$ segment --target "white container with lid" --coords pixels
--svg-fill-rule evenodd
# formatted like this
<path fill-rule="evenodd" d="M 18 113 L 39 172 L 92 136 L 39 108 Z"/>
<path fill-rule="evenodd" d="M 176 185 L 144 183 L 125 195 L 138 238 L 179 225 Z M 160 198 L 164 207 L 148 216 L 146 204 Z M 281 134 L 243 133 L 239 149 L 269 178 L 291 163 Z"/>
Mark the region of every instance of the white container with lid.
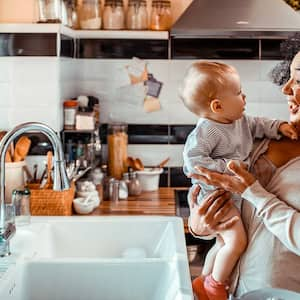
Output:
<path fill-rule="evenodd" d="M 136 171 L 136 172 L 142 188 L 142 191 L 153 191 L 158 190 L 159 186 L 159 181 L 160 175 L 163 171 L 163 168 L 145 168 L 144 170 L 140 171 Z"/>

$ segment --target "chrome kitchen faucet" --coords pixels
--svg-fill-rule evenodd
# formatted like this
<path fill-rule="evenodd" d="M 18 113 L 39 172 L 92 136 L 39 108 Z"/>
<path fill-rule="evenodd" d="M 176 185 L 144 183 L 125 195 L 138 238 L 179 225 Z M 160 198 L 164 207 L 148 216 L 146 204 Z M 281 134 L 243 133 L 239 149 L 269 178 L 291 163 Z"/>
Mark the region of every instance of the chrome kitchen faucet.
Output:
<path fill-rule="evenodd" d="M 26 132 L 34 131 L 41 132 L 49 139 L 52 145 L 54 153 L 54 162 L 53 185 L 53 190 L 63 191 L 70 188 L 70 186 L 65 167 L 63 150 L 61 142 L 58 136 L 53 129 L 43 123 L 33 122 L 27 122 L 29 123 L 24 123 L 17 126 L 6 134 L 0 142 L 0 257 L 10 255 L 10 251 L 9 242 L 15 233 L 16 229 L 15 224 L 6 220 L 5 195 L 5 156 L 11 142 L 16 138 Z"/>

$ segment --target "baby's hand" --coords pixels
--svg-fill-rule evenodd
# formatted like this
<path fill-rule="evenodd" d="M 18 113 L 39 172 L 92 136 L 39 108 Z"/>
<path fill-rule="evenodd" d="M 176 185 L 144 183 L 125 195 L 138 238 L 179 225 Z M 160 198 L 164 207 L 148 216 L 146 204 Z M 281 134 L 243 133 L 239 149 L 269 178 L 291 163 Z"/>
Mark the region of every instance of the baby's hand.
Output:
<path fill-rule="evenodd" d="M 284 136 L 288 137 L 293 140 L 297 140 L 298 138 L 298 134 L 295 128 L 292 124 L 286 123 L 282 123 L 279 127 L 279 132 L 281 132 Z"/>

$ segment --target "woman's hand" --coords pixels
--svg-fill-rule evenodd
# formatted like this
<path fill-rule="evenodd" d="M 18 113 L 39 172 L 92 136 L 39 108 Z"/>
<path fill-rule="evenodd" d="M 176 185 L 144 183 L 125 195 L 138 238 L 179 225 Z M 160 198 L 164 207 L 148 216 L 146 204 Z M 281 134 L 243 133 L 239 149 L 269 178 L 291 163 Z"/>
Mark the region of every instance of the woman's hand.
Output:
<path fill-rule="evenodd" d="M 190 220 L 190 228 L 193 234 L 196 235 L 202 236 L 215 234 L 221 230 L 229 229 L 231 227 L 238 221 L 238 217 L 234 217 L 229 219 L 222 223 L 222 221 L 228 212 L 231 208 L 233 204 L 231 200 L 231 194 L 223 190 L 217 190 L 212 193 L 202 201 L 200 205 L 196 205 L 197 196 L 200 191 L 199 185 L 194 185 L 190 191 L 188 196 L 191 209 Z"/>
<path fill-rule="evenodd" d="M 195 167 L 198 173 L 199 174 L 191 174 L 189 176 L 202 182 L 206 184 L 215 186 L 231 192 L 241 194 L 250 186 L 256 181 L 255 177 L 241 166 L 237 165 L 232 161 L 228 163 L 228 168 L 232 171 L 233 175 L 223 174 L 200 167 Z"/>

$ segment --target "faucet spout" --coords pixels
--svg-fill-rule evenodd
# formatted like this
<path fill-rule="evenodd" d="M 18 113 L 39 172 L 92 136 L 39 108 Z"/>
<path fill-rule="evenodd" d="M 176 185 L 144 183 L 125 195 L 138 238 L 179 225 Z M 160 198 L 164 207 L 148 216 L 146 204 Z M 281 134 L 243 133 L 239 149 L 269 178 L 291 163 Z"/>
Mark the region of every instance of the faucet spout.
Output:
<path fill-rule="evenodd" d="M 5 207 L 5 156 L 11 142 L 16 138 L 24 133 L 33 131 L 42 132 L 50 141 L 52 145 L 54 154 L 54 171 L 53 175 L 54 179 L 53 188 L 55 190 L 65 190 L 70 188 L 69 180 L 67 174 L 65 166 L 63 148 L 60 140 L 58 136 L 54 130 L 47 125 L 42 123 L 34 122 L 27 122 L 29 123 L 24 123 L 17 126 L 6 134 L 3 138 L 0 143 L 0 256 L 4 256 L 9 253 L 2 253 L 9 251 L 9 247 L 8 243 L 11 238 L 15 232 L 12 227 L 8 223 L 8 227 L 5 223 L 5 214 L 6 216 Z M 2 247 L 4 242 L 7 247 Z M 3 248 L 8 249 L 8 250 L 3 250 Z"/>

